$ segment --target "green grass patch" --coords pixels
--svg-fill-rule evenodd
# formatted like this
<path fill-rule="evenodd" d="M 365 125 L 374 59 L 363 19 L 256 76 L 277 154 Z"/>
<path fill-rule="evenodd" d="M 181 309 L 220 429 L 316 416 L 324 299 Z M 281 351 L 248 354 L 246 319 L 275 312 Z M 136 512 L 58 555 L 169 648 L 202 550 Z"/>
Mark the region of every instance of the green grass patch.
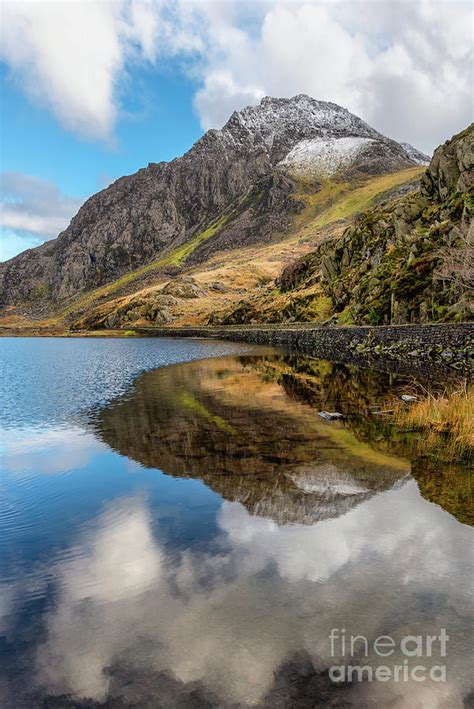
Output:
<path fill-rule="evenodd" d="M 352 313 L 350 307 L 347 306 L 342 312 L 338 314 L 338 324 L 345 326 L 350 326 L 355 324 L 354 318 Z"/>
<path fill-rule="evenodd" d="M 182 407 L 196 415 L 200 416 L 212 423 L 222 430 L 233 435 L 237 433 L 236 429 L 233 427 L 221 417 L 212 413 L 200 402 L 191 394 L 188 392 L 182 392 L 178 397 L 178 404 Z"/>
<path fill-rule="evenodd" d="M 199 233 L 187 242 L 161 257 L 139 268 L 125 274 L 111 283 L 94 290 L 74 302 L 48 321 L 48 323 L 53 323 L 69 315 L 77 310 L 87 308 L 96 300 L 113 293 L 144 275 L 157 269 L 169 266 L 181 266 L 192 253 L 203 243 L 216 234 L 219 229 L 223 227 L 230 217 L 225 215 L 203 231 Z"/>
<path fill-rule="evenodd" d="M 338 221 L 346 219 L 369 208 L 375 198 L 403 184 L 419 177 L 425 168 L 420 166 L 397 172 L 371 178 L 362 184 L 356 185 L 327 179 L 317 192 L 308 194 L 304 189 L 300 189 L 294 196 L 305 202 L 306 208 L 297 219 L 297 224 L 305 227 L 309 226 L 314 230 L 320 229 Z"/>
<path fill-rule="evenodd" d="M 224 216 L 206 229 L 198 234 L 192 239 L 176 249 L 167 257 L 163 257 L 167 261 L 166 265 L 170 265 L 181 266 L 192 253 L 203 243 L 215 235 L 217 231 L 225 225 L 229 218 L 228 216 Z"/>
<path fill-rule="evenodd" d="M 365 210 L 370 206 L 374 198 L 381 194 L 394 188 L 419 176 L 424 169 L 417 167 L 371 179 L 365 184 L 359 187 L 345 191 L 340 192 L 335 191 L 334 196 L 337 196 L 335 203 L 320 214 L 316 218 L 310 225 L 314 228 L 320 228 L 333 222 L 345 219 Z"/>
<path fill-rule="evenodd" d="M 332 441 L 349 453 L 370 463 L 386 467 L 404 472 L 409 472 L 410 468 L 410 462 L 404 459 L 384 453 L 373 448 L 367 443 L 358 440 L 350 430 L 336 423 L 329 424 L 319 424 L 319 430 L 332 439 Z"/>

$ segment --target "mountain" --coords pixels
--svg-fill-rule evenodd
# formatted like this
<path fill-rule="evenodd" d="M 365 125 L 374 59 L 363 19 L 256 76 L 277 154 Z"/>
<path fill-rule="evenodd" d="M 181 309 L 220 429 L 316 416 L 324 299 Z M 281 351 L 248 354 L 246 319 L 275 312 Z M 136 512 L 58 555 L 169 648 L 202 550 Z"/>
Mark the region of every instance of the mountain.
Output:
<path fill-rule="evenodd" d="M 337 105 L 300 95 L 290 99 L 263 98 L 260 105 L 234 112 L 222 130 L 210 130 L 183 156 L 170 162 L 152 163 L 130 176 L 123 177 L 85 202 L 68 227 L 56 239 L 21 254 L 2 265 L 0 303 L 4 306 L 20 306 L 20 312 L 35 316 L 51 313 L 80 295 L 115 281 L 139 268 L 172 275 L 185 264 L 201 262 L 221 250 L 266 243 L 290 228 L 294 216 L 304 209 L 304 201 L 296 196 L 302 182 L 317 183 L 328 179 L 349 182 L 413 167 L 427 158 L 412 147 L 400 144 L 383 136 L 353 114 Z"/>
<path fill-rule="evenodd" d="M 420 165 L 426 165 L 429 161 L 428 156 L 418 150 L 408 143 L 404 142 L 399 143 L 405 150 L 411 159 L 416 163 Z"/>
<path fill-rule="evenodd" d="M 227 324 L 255 322 L 280 322 L 314 320 L 324 307 L 324 316 L 342 324 L 377 324 L 423 322 L 447 322 L 469 320 L 474 317 L 474 225 L 472 219 L 474 207 L 474 124 L 436 149 L 428 168 L 417 185 L 406 194 L 392 193 L 369 210 L 360 212 L 338 238 L 327 240 L 312 251 L 287 266 L 268 292 L 256 294 L 243 300 L 215 321 Z"/>

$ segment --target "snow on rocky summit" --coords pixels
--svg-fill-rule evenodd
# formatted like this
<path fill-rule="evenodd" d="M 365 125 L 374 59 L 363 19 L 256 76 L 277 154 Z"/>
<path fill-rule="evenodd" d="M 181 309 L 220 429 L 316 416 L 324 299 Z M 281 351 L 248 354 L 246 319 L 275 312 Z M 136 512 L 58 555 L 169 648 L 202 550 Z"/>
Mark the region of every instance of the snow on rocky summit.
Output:
<path fill-rule="evenodd" d="M 329 177 L 352 165 L 366 146 L 374 142 L 372 138 L 352 137 L 338 138 L 319 138 L 300 141 L 277 166 L 284 168 L 287 173 L 296 177 Z"/>
<path fill-rule="evenodd" d="M 209 131 L 206 138 L 206 148 L 210 147 L 209 142 L 217 146 L 230 158 L 235 152 L 262 150 L 268 157 L 271 163 L 294 177 L 330 177 L 362 161 L 366 165 L 373 162 L 373 172 L 383 172 L 428 162 L 428 158 L 408 144 L 401 144 L 384 136 L 348 110 L 334 103 L 316 100 L 306 95 L 299 95 L 289 99 L 264 97 L 258 106 L 250 106 L 234 113 L 222 129 Z"/>

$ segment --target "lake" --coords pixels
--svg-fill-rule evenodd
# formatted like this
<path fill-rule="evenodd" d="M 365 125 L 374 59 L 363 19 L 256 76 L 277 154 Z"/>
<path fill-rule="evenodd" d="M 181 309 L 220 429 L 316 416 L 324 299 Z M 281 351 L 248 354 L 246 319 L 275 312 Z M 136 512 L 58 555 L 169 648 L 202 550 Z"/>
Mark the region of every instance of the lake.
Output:
<path fill-rule="evenodd" d="M 0 705 L 2 709 L 37 708 L 265 707 L 462 708 L 474 702 L 471 674 L 473 543 L 469 470 L 426 454 L 417 432 L 400 432 L 381 411 L 389 394 L 398 396 L 414 384 L 401 376 L 243 344 L 198 340 L 78 338 L 0 339 L 3 400 L 2 467 L 0 509 Z M 321 410 L 342 412 L 344 420 L 328 421 L 318 416 Z M 426 387 L 446 384 L 425 380 Z"/>

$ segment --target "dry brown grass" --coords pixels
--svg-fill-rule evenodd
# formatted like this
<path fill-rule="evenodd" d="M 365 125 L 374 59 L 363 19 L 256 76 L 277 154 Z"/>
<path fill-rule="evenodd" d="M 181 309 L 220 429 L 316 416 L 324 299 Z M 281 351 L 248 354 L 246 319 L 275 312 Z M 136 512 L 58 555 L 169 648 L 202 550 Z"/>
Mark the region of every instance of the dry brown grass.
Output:
<path fill-rule="evenodd" d="M 94 310 L 112 312 L 127 300 L 160 287 L 168 279 L 159 270 L 168 265 L 182 266 L 183 272 L 193 276 L 208 295 L 198 301 L 182 302 L 171 311 L 174 326 L 206 324 L 210 314 L 229 310 L 251 292 L 255 292 L 262 280 L 270 280 L 278 276 L 287 264 L 314 249 L 321 240 L 339 237 L 354 213 L 368 207 L 377 195 L 415 178 L 423 168 L 412 168 L 394 174 L 378 176 L 350 184 L 329 181 L 322 186 L 315 187 L 313 192 L 307 187 L 295 195 L 306 203 L 305 209 L 295 217 L 292 227 L 285 233 L 275 234 L 271 243 L 254 245 L 217 253 L 201 264 L 186 266 L 186 259 L 201 242 L 211 236 L 219 222 L 181 247 L 138 269 L 125 274 L 115 281 L 73 298 L 70 302 L 64 303 L 60 311 L 42 320 L 31 321 L 15 312 L 14 308 L 0 318 L 0 326 L 23 333 L 32 324 L 35 335 L 68 328 L 70 321 Z M 207 288 L 208 284 L 217 281 L 226 286 L 225 294 Z M 142 280 L 147 275 L 146 286 Z"/>
<path fill-rule="evenodd" d="M 410 405 L 397 405 L 394 412 L 396 424 L 404 428 L 416 428 L 424 432 L 422 445 L 425 450 L 436 449 L 443 445 L 443 454 L 450 458 L 463 458 L 472 456 L 474 452 L 474 387 L 465 383 L 453 391 L 436 394 L 425 392 L 423 398 Z"/>

